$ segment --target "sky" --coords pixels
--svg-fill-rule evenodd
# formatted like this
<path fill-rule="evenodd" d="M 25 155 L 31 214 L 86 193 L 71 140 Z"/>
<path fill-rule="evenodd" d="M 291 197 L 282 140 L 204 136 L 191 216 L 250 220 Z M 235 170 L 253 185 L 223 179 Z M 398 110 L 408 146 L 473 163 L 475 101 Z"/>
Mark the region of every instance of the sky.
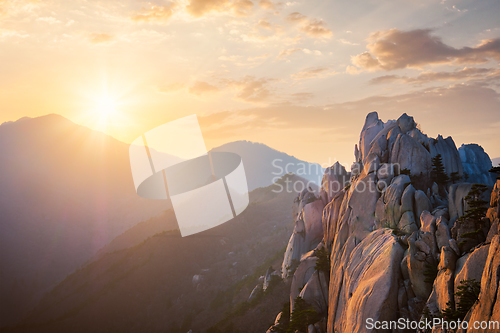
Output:
<path fill-rule="evenodd" d="M 307 161 L 328 164 L 338 160 L 348 167 L 354 159 L 353 152 L 366 116 L 370 111 L 377 111 L 381 120 L 396 119 L 404 112 L 412 116 L 428 136 L 452 136 L 458 148 L 463 143 L 479 143 L 493 159 L 500 156 L 500 24 L 498 20 L 500 0 L 465 1 L 443 0 L 280 1 L 266 0 L 177 0 L 168 1 L 102 0 L 0 0 L 0 122 L 57 113 L 77 123 L 106 133 L 128 144 L 146 131 L 169 121 L 193 114 L 197 114 L 208 149 L 237 139 L 259 142 Z"/>

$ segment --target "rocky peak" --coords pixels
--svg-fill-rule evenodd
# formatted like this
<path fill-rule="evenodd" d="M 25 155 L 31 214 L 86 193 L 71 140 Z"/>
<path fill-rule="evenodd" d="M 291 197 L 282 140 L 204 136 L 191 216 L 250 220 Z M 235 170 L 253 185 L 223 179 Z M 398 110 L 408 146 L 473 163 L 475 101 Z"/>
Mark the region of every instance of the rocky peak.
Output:
<path fill-rule="evenodd" d="M 471 310 L 472 315 L 481 318 L 497 318 L 499 305 L 494 295 L 498 292 L 498 279 L 492 267 L 498 264 L 498 220 L 500 179 L 489 199 L 489 188 L 461 182 L 464 171 L 463 161 L 476 166 L 480 172 L 491 166 L 476 146 L 464 147 L 460 155 L 451 137 L 430 138 L 418 129 L 413 117 L 404 114 L 395 121 L 382 122 L 376 112 L 370 112 L 360 133 L 359 146 L 355 145 L 355 161 L 349 174 L 337 163 L 325 171 L 319 200 L 311 201 L 311 193 L 301 193 L 294 204 L 295 228 L 285 254 L 283 268 L 288 268 L 292 261 L 299 267 L 293 276 L 291 300 L 299 294 L 294 288 L 307 288 L 307 292 L 301 293 L 327 323 L 327 329 L 321 329 L 321 321 L 309 325 L 314 332 L 370 332 L 365 325 L 367 317 L 376 320 L 419 320 L 424 315 L 437 315 L 454 312 L 458 276 L 467 276 L 481 279 L 481 298 Z M 326 248 L 331 263 L 328 287 L 328 304 L 324 305 L 321 298 L 326 282 L 316 264 L 320 260 L 317 254 L 320 248 Z M 439 184 L 433 181 L 436 171 L 434 157 L 440 155 L 444 171 L 452 180 L 441 179 Z M 482 207 L 481 192 L 487 195 L 491 208 Z M 284 277 L 292 275 L 293 271 L 283 269 Z M 471 273 L 484 267 L 484 274 Z M 334 182 L 344 185 L 333 188 Z M 485 245 L 491 248 L 486 256 Z"/>

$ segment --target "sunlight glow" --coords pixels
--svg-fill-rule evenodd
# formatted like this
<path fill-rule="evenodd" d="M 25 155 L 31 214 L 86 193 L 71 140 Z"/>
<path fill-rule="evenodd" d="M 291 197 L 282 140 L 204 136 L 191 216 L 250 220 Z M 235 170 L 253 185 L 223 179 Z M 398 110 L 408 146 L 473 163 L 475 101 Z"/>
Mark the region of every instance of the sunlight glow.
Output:
<path fill-rule="evenodd" d="M 97 106 L 96 111 L 102 116 L 106 118 L 113 115 L 117 113 L 116 106 L 116 102 L 114 99 L 107 96 L 104 96 L 97 101 Z"/>

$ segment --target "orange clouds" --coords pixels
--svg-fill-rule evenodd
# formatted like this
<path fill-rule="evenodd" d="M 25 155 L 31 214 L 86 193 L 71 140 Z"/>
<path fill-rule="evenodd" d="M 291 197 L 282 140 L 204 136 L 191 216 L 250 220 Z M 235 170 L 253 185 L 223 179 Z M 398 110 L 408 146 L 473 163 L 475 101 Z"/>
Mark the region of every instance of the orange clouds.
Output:
<path fill-rule="evenodd" d="M 420 74 L 416 77 L 412 77 L 393 75 L 388 75 L 375 78 L 369 81 L 372 84 L 399 83 L 406 83 L 418 85 L 421 84 L 439 81 L 456 81 L 463 80 L 482 79 L 486 77 L 494 77 L 498 79 L 500 75 L 500 71 L 493 68 L 466 68 L 450 72 L 425 72 Z"/>
<path fill-rule="evenodd" d="M 191 0 L 186 7 L 187 11 L 192 15 L 196 17 L 200 17 L 209 12 L 214 11 L 223 11 L 225 7 L 229 4 L 229 0 Z"/>
<path fill-rule="evenodd" d="M 188 5 L 185 7 L 188 13 L 195 17 L 200 17 L 208 13 L 213 12 L 232 12 L 238 16 L 246 16 L 253 7 L 253 2 L 248 0 L 237 0 L 233 1 L 225 0 L 190 0 Z"/>
<path fill-rule="evenodd" d="M 111 42 L 114 38 L 114 36 L 112 35 L 107 34 L 103 33 L 91 33 L 89 37 L 91 43 L 95 44 L 106 43 Z"/>
<path fill-rule="evenodd" d="M 132 20 L 138 22 L 159 22 L 159 23 L 167 21 L 174 13 L 173 9 L 177 6 L 173 3 L 165 5 L 153 5 L 150 9 L 143 8 L 141 12 L 131 17 Z"/>
<path fill-rule="evenodd" d="M 368 51 L 355 56 L 351 59 L 353 64 L 363 69 L 371 71 L 382 70 L 390 70 L 401 69 L 409 67 L 419 68 L 426 65 L 433 64 L 462 64 L 467 63 L 471 64 L 484 63 L 492 59 L 500 60 L 500 39 L 495 39 L 485 40 L 475 47 L 463 47 L 458 49 L 443 43 L 439 37 L 431 35 L 432 30 L 428 29 L 423 29 L 408 31 L 401 31 L 396 29 L 392 29 L 387 31 L 380 31 L 373 34 L 369 37 Z"/>
<path fill-rule="evenodd" d="M 327 28 L 325 22 L 319 19 L 310 19 L 306 16 L 298 12 L 295 12 L 288 15 L 286 19 L 290 23 L 298 25 L 299 30 L 305 33 L 310 37 L 317 38 L 330 38 L 333 34 L 331 30 Z"/>
<path fill-rule="evenodd" d="M 296 80 L 308 79 L 317 78 L 322 78 L 333 75 L 337 74 L 336 72 L 326 67 L 319 67 L 315 68 L 311 68 L 291 75 L 292 78 Z"/>
<path fill-rule="evenodd" d="M 236 96 L 237 98 L 246 102 L 259 103 L 264 102 L 269 99 L 273 95 L 270 89 L 267 84 L 275 80 L 272 79 L 264 78 L 257 79 L 252 76 L 247 76 L 240 80 L 234 80 L 228 81 L 228 86 L 231 87 L 236 88 L 237 92 Z"/>
<path fill-rule="evenodd" d="M 275 9 L 275 5 L 271 1 L 267 0 L 260 0 L 259 2 L 259 6 L 264 9 L 270 10 L 274 10 Z"/>
<path fill-rule="evenodd" d="M 206 82 L 201 81 L 197 81 L 189 88 L 189 92 L 192 94 L 200 96 L 201 95 L 214 93 L 219 91 L 220 89 Z"/>

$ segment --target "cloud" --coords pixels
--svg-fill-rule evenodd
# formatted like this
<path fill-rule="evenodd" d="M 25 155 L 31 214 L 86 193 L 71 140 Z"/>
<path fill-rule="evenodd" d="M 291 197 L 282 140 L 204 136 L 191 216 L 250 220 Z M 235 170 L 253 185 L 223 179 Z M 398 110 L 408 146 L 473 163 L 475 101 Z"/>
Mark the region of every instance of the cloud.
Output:
<path fill-rule="evenodd" d="M 475 47 L 464 47 L 457 49 L 442 42 L 440 38 L 431 34 L 433 30 L 427 29 L 423 29 L 407 31 L 401 31 L 396 29 L 392 29 L 387 31 L 380 31 L 373 34 L 369 37 L 368 51 L 352 57 L 351 61 L 355 65 L 368 71 L 402 69 L 407 67 L 420 68 L 426 65 L 435 64 L 473 64 L 484 63 L 492 59 L 500 60 L 500 39 L 494 39 L 484 40 Z"/>
<path fill-rule="evenodd" d="M 331 30 L 327 28 L 325 22 L 319 19 L 310 19 L 306 16 L 298 12 L 293 12 L 287 16 L 286 20 L 290 23 L 297 25 L 299 30 L 305 33 L 309 36 L 313 38 L 330 38 L 333 34 Z"/>
<path fill-rule="evenodd" d="M 257 62 L 265 60 L 271 56 L 270 52 L 265 54 L 258 56 L 252 57 L 248 57 L 247 60 L 248 61 L 253 62 L 257 61 Z"/>
<path fill-rule="evenodd" d="M 151 8 L 144 8 L 139 12 L 131 17 L 132 20 L 138 22 L 151 22 L 162 23 L 167 21 L 171 18 L 174 13 L 173 9 L 176 7 L 176 3 L 170 3 L 166 5 L 152 5 Z"/>
<path fill-rule="evenodd" d="M 290 95 L 291 99 L 292 100 L 298 103 L 301 103 L 311 99 L 314 98 L 315 94 L 314 93 L 302 92 L 300 93 L 294 93 Z"/>
<path fill-rule="evenodd" d="M 234 13 L 238 16 L 245 16 L 249 15 L 250 10 L 253 8 L 253 2 L 248 0 L 237 0 L 239 1 L 234 1 L 231 7 Z"/>
<path fill-rule="evenodd" d="M 39 21 L 44 22 L 50 24 L 50 25 L 55 24 L 61 23 L 62 22 L 53 17 L 40 17 L 36 20 Z"/>
<path fill-rule="evenodd" d="M 221 90 L 217 87 L 205 82 L 201 81 L 197 81 L 189 88 L 189 92 L 192 94 L 200 96 L 206 94 L 216 93 L 217 92 Z"/>
<path fill-rule="evenodd" d="M 200 17 L 211 12 L 233 12 L 237 16 L 247 16 L 254 5 L 252 1 L 246 0 L 232 0 L 234 1 L 226 0 L 190 0 L 188 5 L 185 7 L 188 13 L 195 17 Z"/>
<path fill-rule="evenodd" d="M 302 51 L 307 54 L 322 55 L 322 52 L 318 50 L 311 50 L 304 48 Z"/>
<path fill-rule="evenodd" d="M 259 27 L 265 29 L 271 30 L 273 29 L 273 25 L 266 20 L 267 19 L 262 19 L 262 21 L 261 19 L 257 25 Z"/>
<path fill-rule="evenodd" d="M 258 3 L 261 8 L 269 10 L 274 10 L 275 8 L 275 7 L 274 3 L 268 0 L 260 0 L 259 3 Z"/>
<path fill-rule="evenodd" d="M 174 83 L 173 83 L 157 86 L 157 90 L 160 92 L 165 93 L 170 93 L 179 91 L 185 88 L 185 84 L 183 83 L 176 82 Z"/>
<path fill-rule="evenodd" d="M 26 38 L 30 36 L 30 35 L 25 33 L 21 31 L 12 30 L 4 29 L 0 28 L 0 40 L 2 40 L 13 37 L 24 38 Z"/>
<path fill-rule="evenodd" d="M 466 68 L 468 67 L 451 72 L 423 72 L 416 77 L 412 77 L 393 75 L 389 75 L 381 76 L 373 79 L 368 83 L 372 84 L 401 83 L 405 83 L 417 85 L 439 81 L 453 81 L 466 80 L 481 79 L 492 76 L 492 74 L 498 76 L 500 71 L 498 69 L 490 68 Z"/>
<path fill-rule="evenodd" d="M 43 3 L 39 0 L 19 0 L 15 1 L 9 0 L 0 0 L 0 18 L 5 18 L 15 16 L 22 13 L 29 13 L 43 5 Z"/>
<path fill-rule="evenodd" d="M 274 96 L 268 84 L 276 80 L 272 79 L 266 78 L 256 78 L 252 76 L 246 76 L 239 80 L 224 80 L 227 86 L 236 90 L 236 98 L 241 100 L 245 102 L 256 103 L 262 103 L 267 101 Z"/>
<path fill-rule="evenodd" d="M 318 67 L 316 68 L 310 68 L 300 72 L 291 75 L 292 78 L 296 80 L 308 79 L 315 78 L 322 78 L 336 74 L 338 74 L 336 72 L 327 67 Z"/>
<path fill-rule="evenodd" d="M 227 0 L 190 0 L 188 6 L 187 4 L 186 9 L 192 16 L 199 17 L 203 16 L 203 15 L 212 11 L 223 11 L 226 6 L 228 5 L 229 1 Z"/>
<path fill-rule="evenodd" d="M 278 54 L 277 59 L 281 59 L 286 58 L 297 52 L 302 51 L 302 48 L 289 48 L 291 49 L 286 49 L 281 51 L 279 55 Z"/>
<path fill-rule="evenodd" d="M 89 37 L 90 42 L 94 44 L 106 43 L 110 42 L 114 40 L 114 36 L 109 34 L 103 33 L 91 33 Z"/>
<path fill-rule="evenodd" d="M 339 39 L 338 41 L 343 44 L 357 46 L 355 45 L 359 45 L 358 43 L 354 43 L 349 41 L 345 39 Z"/>
<path fill-rule="evenodd" d="M 354 66 L 348 65 L 346 68 L 346 73 L 353 75 L 356 75 L 360 73 L 361 72 L 358 68 Z"/>

